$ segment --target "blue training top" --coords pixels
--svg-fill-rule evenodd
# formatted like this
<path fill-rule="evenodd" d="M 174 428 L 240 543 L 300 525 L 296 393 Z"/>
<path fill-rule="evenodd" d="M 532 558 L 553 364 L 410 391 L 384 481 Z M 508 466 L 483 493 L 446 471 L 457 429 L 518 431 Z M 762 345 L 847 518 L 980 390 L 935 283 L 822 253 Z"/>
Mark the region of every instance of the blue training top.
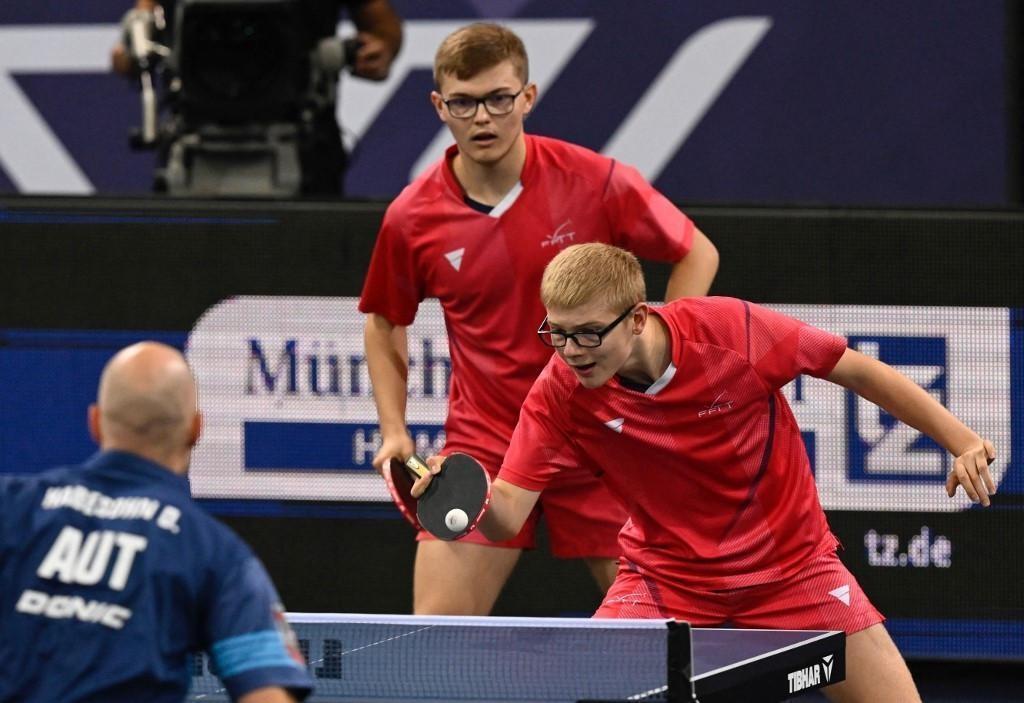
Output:
<path fill-rule="evenodd" d="M 285 686 L 302 700 L 313 687 L 274 588 L 261 563 L 243 541 L 192 503 L 187 479 L 138 456 L 112 450 L 96 454 L 85 465 L 55 469 L 30 477 L 0 477 L 0 701 L 79 702 L 182 702 L 190 686 L 192 652 L 208 651 L 215 670 L 234 699 L 263 686 Z"/>

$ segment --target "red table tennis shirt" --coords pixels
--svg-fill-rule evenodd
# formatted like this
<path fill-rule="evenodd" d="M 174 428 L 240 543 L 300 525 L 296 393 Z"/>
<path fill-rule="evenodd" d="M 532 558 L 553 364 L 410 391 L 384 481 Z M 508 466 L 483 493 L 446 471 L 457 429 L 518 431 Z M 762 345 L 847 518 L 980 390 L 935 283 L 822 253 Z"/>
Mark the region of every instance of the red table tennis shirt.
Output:
<path fill-rule="evenodd" d="M 696 298 L 679 300 L 654 311 L 668 326 L 672 361 L 666 374 L 645 392 L 625 386 L 617 377 L 593 391 L 583 388 L 560 357 L 552 358 L 528 395 L 499 478 L 529 490 L 542 490 L 565 462 L 596 467 L 612 491 L 624 501 L 630 516 L 618 540 L 624 556 L 657 577 L 711 589 L 739 588 L 787 576 L 812 554 L 836 546 L 820 504 L 800 430 L 780 388 L 802 373 L 826 377 L 846 349 L 844 339 L 744 301 L 726 298 Z"/>
<path fill-rule="evenodd" d="M 603 242 L 626 248 L 643 258 L 673 262 L 684 258 L 692 245 L 693 223 L 634 169 L 586 149 L 555 139 L 526 135 L 527 154 L 519 185 L 489 215 L 470 208 L 450 166 L 456 147 L 402 191 L 386 211 L 359 302 L 361 312 L 380 314 L 395 325 L 411 325 L 421 299 L 438 297 L 444 311 L 451 355 L 452 371 L 446 431 L 448 446 L 471 452 L 492 470 L 497 470 L 511 437 L 522 401 L 552 353 L 534 334 L 545 313 L 538 296 L 544 267 L 561 250 L 576 243 Z"/>

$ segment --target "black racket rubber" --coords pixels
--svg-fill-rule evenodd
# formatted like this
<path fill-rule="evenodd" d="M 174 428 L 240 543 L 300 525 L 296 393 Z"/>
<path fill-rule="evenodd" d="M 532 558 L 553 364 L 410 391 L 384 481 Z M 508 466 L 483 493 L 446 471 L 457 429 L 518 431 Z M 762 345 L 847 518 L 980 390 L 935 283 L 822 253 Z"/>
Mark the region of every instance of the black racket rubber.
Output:
<path fill-rule="evenodd" d="M 475 529 L 490 499 L 490 479 L 485 469 L 474 459 L 467 454 L 453 453 L 444 460 L 441 472 L 433 477 L 432 482 L 418 501 L 417 514 L 420 525 L 437 538 L 447 541 L 458 539 Z M 450 530 L 445 521 L 448 511 L 458 508 L 467 513 L 468 523 L 464 529 L 457 531 Z"/>

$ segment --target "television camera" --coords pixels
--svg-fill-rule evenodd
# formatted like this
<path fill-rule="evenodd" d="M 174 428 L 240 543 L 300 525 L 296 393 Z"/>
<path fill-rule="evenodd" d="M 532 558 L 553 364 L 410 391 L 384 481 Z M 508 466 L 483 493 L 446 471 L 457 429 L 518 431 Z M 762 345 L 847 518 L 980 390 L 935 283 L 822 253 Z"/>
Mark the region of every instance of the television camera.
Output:
<path fill-rule="evenodd" d="M 159 7 L 154 11 L 134 9 L 122 20 L 122 39 L 138 76 L 141 93 L 141 125 L 132 136 L 132 147 L 158 150 L 160 164 L 155 175 L 155 189 L 176 196 L 254 196 L 287 197 L 298 195 L 301 187 L 300 147 L 312 130 L 316 116 L 335 109 L 339 72 L 353 65 L 358 40 L 330 37 L 315 41 L 309 38 L 296 0 L 179 0 L 172 18 L 165 18 Z"/>

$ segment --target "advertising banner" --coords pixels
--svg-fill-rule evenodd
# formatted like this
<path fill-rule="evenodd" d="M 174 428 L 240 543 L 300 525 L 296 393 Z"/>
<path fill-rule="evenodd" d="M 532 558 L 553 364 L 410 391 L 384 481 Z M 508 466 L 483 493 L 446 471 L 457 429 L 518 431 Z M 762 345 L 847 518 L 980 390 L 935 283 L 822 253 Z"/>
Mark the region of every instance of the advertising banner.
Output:
<path fill-rule="evenodd" d="M 206 437 L 196 452 L 191 475 L 194 495 L 210 498 L 321 500 L 334 501 L 389 500 L 370 463 L 380 439 L 363 345 L 363 317 L 354 298 L 240 297 L 227 300 L 208 310 L 188 336 L 187 355 L 197 375 L 207 411 Z M 998 448 L 1001 459 L 992 468 L 997 484 L 1006 473 L 1012 452 L 1011 419 L 1010 310 L 995 308 L 929 308 L 870 306 L 769 305 L 773 309 L 848 338 L 851 348 L 883 361 L 915 381 Z M 848 390 L 819 379 L 801 377 L 782 389 L 801 425 L 824 508 L 841 510 L 952 512 L 970 509 L 970 501 L 961 493 L 951 501 L 942 489 L 953 460 L 945 449 Z M 436 299 L 424 301 L 409 332 L 409 392 L 407 418 L 421 452 L 443 447 L 450 361 L 442 314 Z"/>

